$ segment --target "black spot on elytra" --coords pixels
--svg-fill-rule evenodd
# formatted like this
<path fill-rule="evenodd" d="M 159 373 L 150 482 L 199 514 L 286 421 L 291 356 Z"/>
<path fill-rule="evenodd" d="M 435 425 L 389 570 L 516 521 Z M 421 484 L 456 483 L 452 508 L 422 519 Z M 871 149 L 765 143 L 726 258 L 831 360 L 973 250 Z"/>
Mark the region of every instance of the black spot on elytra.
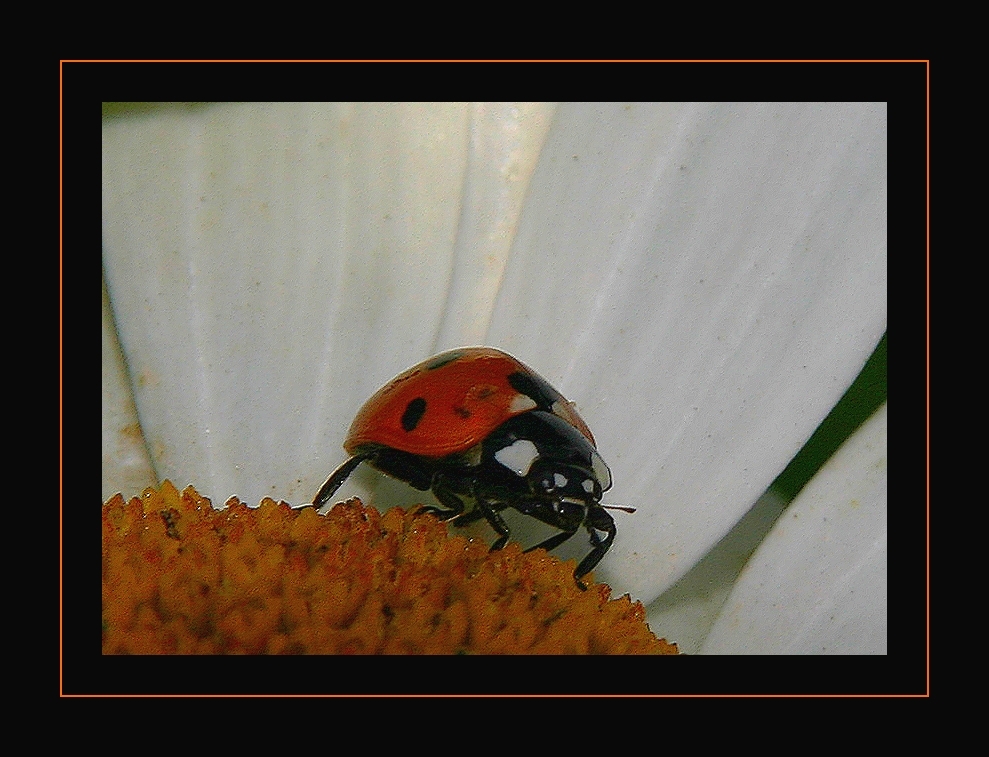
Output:
<path fill-rule="evenodd" d="M 409 402 L 404 411 L 401 418 L 401 422 L 403 429 L 407 432 L 413 431 L 417 426 L 425 413 L 427 406 L 426 400 L 421 397 L 417 397 Z"/>

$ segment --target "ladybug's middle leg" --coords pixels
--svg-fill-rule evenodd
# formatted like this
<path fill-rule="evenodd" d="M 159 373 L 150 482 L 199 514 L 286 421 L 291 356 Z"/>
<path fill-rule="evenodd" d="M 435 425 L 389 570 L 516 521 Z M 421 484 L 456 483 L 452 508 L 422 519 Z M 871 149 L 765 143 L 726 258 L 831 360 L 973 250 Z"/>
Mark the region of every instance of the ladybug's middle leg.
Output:
<path fill-rule="evenodd" d="M 431 505 L 422 506 L 422 511 L 435 515 L 441 522 L 448 522 L 463 515 L 465 507 L 463 500 L 454 491 L 446 477 L 438 473 L 433 476 L 431 488 L 434 495 L 445 509 Z"/>
<path fill-rule="evenodd" d="M 469 518 L 464 524 L 483 516 L 494 530 L 499 534 L 499 538 L 492 544 L 490 551 L 502 550 L 510 536 L 510 530 L 498 511 L 498 505 L 487 500 L 482 496 L 475 495 L 476 509 L 460 519 Z"/>
<path fill-rule="evenodd" d="M 455 484 L 456 480 L 438 472 L 434 477 L 431 488 L 437 499 L 448 509 L 441 509 L 434 506 L 425 506 L 422 510 L 432 513 L 444 522 L 453 521 L 454 526 L 463 527 L 483 517 L 500 536 L 491 547 L 491 551 L 501 550 L 509 539 L 510 529 L 497 511 L 505 506 L 489 500 L 477 493 L 472 481 L 461 481 L 459 488 Z M 474 507 L 466 513 L 463 496 L 474 502 Z"/>

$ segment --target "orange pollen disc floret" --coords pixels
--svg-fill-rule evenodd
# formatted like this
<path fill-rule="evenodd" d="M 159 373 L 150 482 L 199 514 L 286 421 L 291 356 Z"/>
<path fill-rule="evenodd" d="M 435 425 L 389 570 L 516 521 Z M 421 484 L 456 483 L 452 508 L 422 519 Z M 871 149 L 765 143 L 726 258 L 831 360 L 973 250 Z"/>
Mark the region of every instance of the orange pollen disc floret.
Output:
<path fill-rule="evenodd" d="M 526 554 L 514 543 L 492 554 L 482 542 L 448 535 L 445 524 L 418 509 L 394 508 L 382 514 L 354 499 L 336 505 L 325 515 L 266 499 L 253 509 L 233 498 L 224 510 L 216 510 L 190 486 L 181 493 L 169 481 L 126 502 L 119 493 L 102 506 L 102 653 L 162 654 L 280 653 L 323 654 L 677 654 L 677 646 L 655 637 L 644 621 L 644 607 L 626 596 L 610 601 L 610 588 L 585 578 L 590 590 L 579 592 L 573 579 L 574 561 L 562 562 L 539 549 Z"/>

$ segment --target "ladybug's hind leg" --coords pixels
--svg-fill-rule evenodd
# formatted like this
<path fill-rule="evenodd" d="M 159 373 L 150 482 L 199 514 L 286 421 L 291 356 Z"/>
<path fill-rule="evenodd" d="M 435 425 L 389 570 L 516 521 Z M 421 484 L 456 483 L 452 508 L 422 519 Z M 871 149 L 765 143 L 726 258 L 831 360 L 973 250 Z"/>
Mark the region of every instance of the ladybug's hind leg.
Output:
<path fill-rule="evenodd" d="M 351 457 L 342 464 L 334 471 L 330 475 L 321 486 L 312 500 L 313 506 L 316 510 L 322 508 L 354 470 L 369 457 L 365 455 L 356 455 Z"/>

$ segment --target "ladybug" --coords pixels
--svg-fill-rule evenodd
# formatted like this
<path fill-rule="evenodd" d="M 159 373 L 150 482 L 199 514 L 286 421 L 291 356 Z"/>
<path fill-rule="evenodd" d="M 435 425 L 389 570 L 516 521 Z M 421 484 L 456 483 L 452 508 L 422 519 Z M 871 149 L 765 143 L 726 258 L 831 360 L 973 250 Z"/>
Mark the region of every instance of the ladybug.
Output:
<path fill-rule="evenodd" d="M 421 491 L 431 490 L 442 506 L 424 509 L 459 527 L 484 517 L 499 536 L 490 549 L 502 549 L 511 533 L 499 512 L 510 507 L 562 531 L 529 549 L 553 549 L 573 536 L 582 525 L 588 530 L 592 550 L 578 565 L 573 576 L 581 589 L 586 588 L 580 579 L 595 567 L 607 552 L 617 534 L 614 520 L 599 500 L 611 484 L 611 472 L 598 452 L 592 434 L 570 402 L 531 369 L 507 353 L 488 347 L 470 347 L 443 352 L 401 373 L 371 397 L 357 413 L 343 446 L 350 457 L 326 479 L 312 501 L 319 510 L 362 462 Z"/>

